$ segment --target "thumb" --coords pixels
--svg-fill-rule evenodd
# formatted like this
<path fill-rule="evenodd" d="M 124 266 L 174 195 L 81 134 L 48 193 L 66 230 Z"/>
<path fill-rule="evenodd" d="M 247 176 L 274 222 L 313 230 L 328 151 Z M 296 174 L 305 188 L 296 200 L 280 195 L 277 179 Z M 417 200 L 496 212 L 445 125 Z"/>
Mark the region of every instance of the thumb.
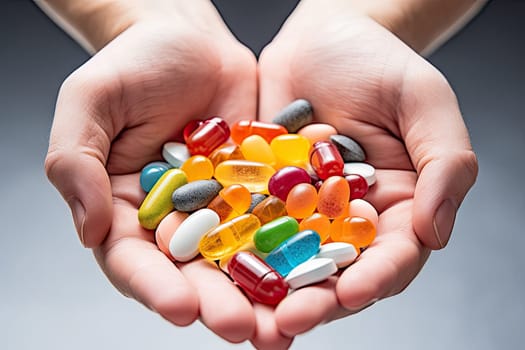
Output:
<path fill-rule="evenodd" d="M 104 239 L 110 227 L 112 219 L 112 198 L 110 180 L 104 165 L 109 151 L 110 141 L 104 123 L 110 123 L 96 112 L 104 108 L 97 108 L 96 96 L 101 94 L 91 93 L 96 90 L 82 82 L 73 74 L 63 83 L 58 99 L 50 137 L 49 149 L 45 161 L 45 169 L 50 182 L 56 187 L 70 207 L 77 232 L 83 245 L 87 247 L 94 247 L 99 245 Z"/>

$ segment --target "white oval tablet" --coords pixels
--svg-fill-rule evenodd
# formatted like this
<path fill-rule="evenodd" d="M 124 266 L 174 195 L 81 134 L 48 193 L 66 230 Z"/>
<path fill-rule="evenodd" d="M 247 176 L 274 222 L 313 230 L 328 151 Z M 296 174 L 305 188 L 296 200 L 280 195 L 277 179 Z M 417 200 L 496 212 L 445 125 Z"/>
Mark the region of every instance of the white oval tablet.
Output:
<path fill-rule="evenodd" d="M 166 162 L 167 162 L 174 167 L 178 168 L 191 156 L 187 147 L 184 143 L 174 142 L 168 142 L 163 145 L 162 155 Z"/>
<path fill-rule="evenodd" d="M 359 162 L 353 162 L 349 163 L 344 163 L 344 174 L 356 174 L 360 175 L 366 179 L 368 186 L 373 185 L 376 181 L 376 176 L 374 167 L 367 163 Z"/>
<path fill-rule="evenodd" d="M 201 238 L 207 232 L 220 224 L 220 216 L 214 211 L 208 208 L 204 208 L 196 211 L 185 219 L 178 227 L 174 233 L 169 243 L 169 250 L 174 259 L 178 261 L 185 262 L 190 260 L 199 254 L 199 243 Z"/>
<path fill-rule="evenodd" d="M 316 258 L 328 258 L 333 259 L 338 268 L 342 268 L 349 265 L 355 261 L 359 254 L 356 248 L 352 244 L 344 242 L 330 242 L 332 243 L 323 244 L 320 248 Z"/>
<path fill-rule="evenodd" d="M 295 267 L 287 276 L 285 280 L 289 285 L 290 288 L 295 289 L 308 285 L 323 281 L 333 274 L 337 272 L 338 269 L 336 264 L 333 259 L 327 258 L 314 258 L 303 263 Z"/>

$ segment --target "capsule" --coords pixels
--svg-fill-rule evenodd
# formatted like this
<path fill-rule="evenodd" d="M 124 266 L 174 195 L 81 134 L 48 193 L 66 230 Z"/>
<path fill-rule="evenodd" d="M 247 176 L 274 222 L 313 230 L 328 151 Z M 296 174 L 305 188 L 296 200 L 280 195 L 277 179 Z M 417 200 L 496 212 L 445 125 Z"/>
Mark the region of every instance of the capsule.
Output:
<path fill-rule="evenodd" d="M 180 169 L 185 172 L 189 183 L 196 180 L 207 180 L 212 178 L 214 173 L 214 167 L 211 161 L 207 157 L 200 155 L 195 155 L 186 160 L 182 165 Z"/>
<path fill-rule="evenodd" d="M 367 194 L 369 186 L 365 178 L 358 174 L 349 174 L 344 176 L 350 187 L 350 200 L 363 198 Z"/>
<path fill-rule="evenodd" d="M 308 183 L 300 183 L 293 187 L 289 193 L 286 200 L 286 210 L 289 216 L 299 219 L 307 217 L 313 214 L 317 206 L 317 197 L 318 197 L 316 188 L 312 185 Z"/>
<path fill-rule="evenodd" d="M 261 227 L 259 219 L 254 214 L 244 214 L 222 224 L 206 233 L 199 242 L 199 250 L 203 257 L 210 260 L 218 260 L 232 254 L 245 244 L 252 240 L 256 231 Z"/>
<path fill-rule="evenodd" d="M 138 211 L 138 219 L 140 223 L 144 228 L 152 230 L 156 228 L 162 219 L 174 209 L 172 198 L 172 193 L 178 188 L 186 184 L 187 182 L 186 175 L 179 169 L 172 168 L 166 171 L 159 179 L 147 195 L 141 205 Z"/>
<path fill-rule="evenodd" d="M 354 217 L 341 217 L 334 219 L 331 225 L 330 237 L 335 242 L 346 242 L 351 244 L 358 248 L 364 248 L 370 245 L 375 238 L 376 234 L 376 228 L 370 220 L 362 217 L 352 216 Z"/>
<path fill-rule="evenodd" d="M 332 176 L 325 180 L 318 191 L 318 198 L 317 211 L 328 216 L 330 218 L 334 218 L 344 214 L 346 211 L 348 206 L 350 191 L 348 183 L 343 177 L 337 176 Z"/>
<path fill-rule="evenodd" d="M 196 119 L 188 122 L 185 126 L 183 130 L 183 134 L 184 142 L 187 143 L 190 136 L 190 135 L 205 121 L 200 119 Z"/>
<path fill-rule="evenodd" d="M 295 218 L 288 216 L 283 216 L 261 226 L 255 233 L 254 237 L 253 237 L 256 248 L 263 253 L 268 253 L 271 251 L 281 243 L 298 232 L 299 228 L 299 224 Z"/>
<path fill-rule="evenodd" d="M 229 160 L 243 160 L 244 157 L 238 145 L 230 144 L 226 143 L 212 151 L 208 157 L 212 163 L 215 168 L 219 164 L 224 161 Z"/>
<path fill-rule="evenodd" d="M 287 166 L 297 166 L 305 169 L 308 167 L 309 159 L 310 142 L 306 137 L 295 134 L 286 134 L 275 137 L 271 142 L 270 145 L 273 152 L 276 157 L 277 169 Z"/>
<path fill-rule="evenodd" d="M 326 215 L 319 213 L 315 213 L 310 216 L 305 218 L 300 222 L 299 226 L 299 230 L 302 231 L 309 229 L 317 232 L 320 237 L 321 243 L 325 242 L 328 238 L 330 234 L 331 221 Z"/>
<path fill-rule="evenodd" d="M 220 222 L 228 221 L 235 217 L 239 216 L 245 213 L 250 206 L 252 198 L 250 193 L 247 188 L 239 184 L 233 184 L 222 189 L 216 197 L 206 206 L 217 213 L 220 218 Z"/>
<path fill-rule="evenodd" d="M 324 180 L 331 176 L 343 176 L 344 161 L 335 145 L 326 141 L 319 141 L 314 144 L 310 153 L 310 164 L 320 179 Z"/>
<path fill-rule="evenodd" d="M 312 230 L 306 230 L 300 232 L 284 241 L 269 253 L 265 260 L 268 264 L 274 268 L 281 276 L 286 277 L 291 270 L 300 264 L 310 259 L 318 253 L 320 245 L 320 237 L 318 233 Z"/>
<path fill-rule="evenodd" d="M 149 192 L 154 185 L 158 180 L 167 170 L 171 168 L 171 165 L 166 162 L 160 162 L 152 162 L 143 167 L 140 176 L 140 183 L 141 187 L 145 192 Z"/>
<path fill-rule="evenodd" d="M 247 188 L 251 192 L 268 193 L 267 185 L 270 178 L 275 173 L 275 169 L 268 165 L 263 163 L 241 160 L 228 160 L 219 164 L 215 169 L 215 178 L 225 187 L 234 184 L 241 184 Z"/>
<path fill-rule="evenodd" d="M 265 199 L 255 206 L 251 213 L 257 216 L 263 225 L 277 218 L 287 215 L 285 204 L 282 200 L 277 197 L 270 195 Z"/>
<path fill-rule="evenodd" d="M 187 138 L 186 144 L 191 155 L 198 155 L 196 154 L 207 156 L 215 149 L 227 141 L 230 135 L 230 131 L 226 122 L 221 117 L 212 117 L 212 118 L 205 120 L 196 127 Z"/>
<path fill-rule="evenodd" d="M 265 139 L 267 143 L 271 143 L 272 139 L 280 135 L 287 134 L 288 132 L 284 126 L 278 124 L 259 121 L 249 120 L 241 120 L 231 125 L 231 137 L 234 142 L 238 144 L 242 143 L 244 139 L 251 135 L 256 135 L 260 136 Z"/>
<path fill-rule="evenodd" d="M 282 277 L 262 260 L 251 253 L 242 251 L 235 254 L 230 261 L 228 265 L 229 274 L 236 283 L 254 300 L 261 303 L 271 305 L 276 305 L 288 294 L 288 286 Z"/>
<path fill-rule="evenodd" d="M 307 171 L 302 168 L 293 166 L 288 166 L 280 169 L 275 172 L 273 176 L 269 180 L 268 185 L 268 189 L 271 194 L 285 201 L 291 189 L 296 185 L 300 183 L 311 183 L 311 178 Z"/>
<path fill-rule="evenodd" d="M 273 167 L 276 165 L 276 159 L 270 146 L 266 140 L 262 137 L 258 135 L 252 135 L 245 138 L 242 142 L 240 146 L 241 151 L 245 159 L 247 160 L 259 162 L 267 164 Z"/>

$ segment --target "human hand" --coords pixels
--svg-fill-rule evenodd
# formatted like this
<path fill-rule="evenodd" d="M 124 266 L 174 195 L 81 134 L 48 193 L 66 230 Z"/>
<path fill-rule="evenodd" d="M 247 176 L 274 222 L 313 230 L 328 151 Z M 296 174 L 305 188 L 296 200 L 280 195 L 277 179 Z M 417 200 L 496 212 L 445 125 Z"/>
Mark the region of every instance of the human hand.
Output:
<path fill-rule="evenodd" d="M 363 252 L 356 262 L 338 276 L 318 285 L 301 289 L 288 296 L 275 310 L 275 322 L 283 334 L 291 337 L 326 322 L 357 312 L 376 301 L 400 293 L 414 279 L 428 258 L 431 250 L 443 248 L 448 242 L 458 208 L 477 176 L 477 163 L 454 93 L 444 77 L 433 67 L 378 23 L 358 13 L 345 1 L 319 2 L 304 0 L 292 14 L 274 40 L 264 49 L 259 62 L 260 99 L 258 116 L 268 121 L 282 108 L 294 99 L 305 98 L 313 104 L 315 121 L 331 124 L 341 133 L 356 139 L 366 151 L 369 162 L 377 169 L 377 182 L 365 197 L 376 207 L 380 215 L 377 237 L 370 247 Z M 264 339 L 254 339 L 255 344 L 262 344 Z"/>

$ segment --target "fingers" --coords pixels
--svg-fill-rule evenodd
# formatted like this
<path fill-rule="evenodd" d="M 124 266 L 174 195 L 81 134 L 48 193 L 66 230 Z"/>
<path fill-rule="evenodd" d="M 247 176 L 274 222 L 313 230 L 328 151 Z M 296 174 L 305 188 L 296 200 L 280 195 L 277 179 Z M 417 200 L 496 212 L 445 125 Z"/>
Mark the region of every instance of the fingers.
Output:
<path fill-rule="evenodd" d="M 250 341 L 257 349 L 262 350 L 267 349 L 271 350 L 286 349 L 290 347 L 293 341 L 293 337 L 289 337 L 283 334 L 277 324 L 274 308 L 269 306 L 258 303 L 254 303 L 254 308 L 256 316 L 256 329 L 254 335 Z"/>
<path fill-rule="evenodd" d="M 414 201 L 414 228 L 420 240 L 427 246 L 433 249 L 440 249 L 446 246 L 452 230 L 457 209 L 476 180 L 478 169 L 476 157 L 471 147 L 468 133 L 460 113 L 454 93 L 445 79 L 433 68 L 419 59 L 413 65 L 415 72 L 407 75 L 401 100 L 401 114 L 400 127 L 405 140 L 407 149 L 419 176 L 416 187 Z"/>

